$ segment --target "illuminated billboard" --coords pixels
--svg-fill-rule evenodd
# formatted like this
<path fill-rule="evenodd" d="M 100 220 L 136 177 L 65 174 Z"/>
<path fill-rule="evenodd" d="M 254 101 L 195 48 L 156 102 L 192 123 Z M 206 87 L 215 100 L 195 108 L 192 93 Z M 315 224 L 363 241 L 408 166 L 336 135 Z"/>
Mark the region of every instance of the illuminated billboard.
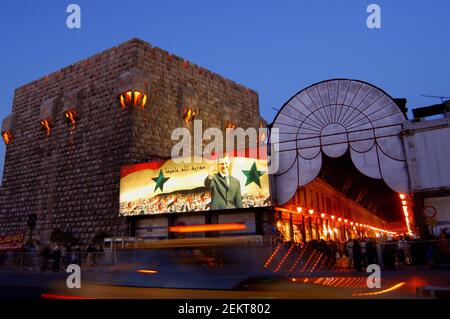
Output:
<path fill-rule="evenodd" d="M 204 161 L 200 158 L 193 157 L 182 163 L 176 162 L 170 159 L 166 160 L 123 166 L 121 170 L 120 191 L 120 214 L 126 216 L 160 214 L 165 213 L 186 212 L 270 206 L 271 202 L 267 159 L 236 155 L 220 157 L 213 160 Z"/>

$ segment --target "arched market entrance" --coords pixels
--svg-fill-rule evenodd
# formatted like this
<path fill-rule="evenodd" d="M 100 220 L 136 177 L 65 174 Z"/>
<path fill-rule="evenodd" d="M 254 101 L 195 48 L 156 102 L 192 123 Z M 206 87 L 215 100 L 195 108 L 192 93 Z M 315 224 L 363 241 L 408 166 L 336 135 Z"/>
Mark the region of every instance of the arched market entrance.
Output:
<path fill-rule="evenodd" d="M 279 153 L 279 169 L 274 175 L 274 196 L 278 206 L 283 207 L 291 203 L 296 199 L 310 206 L 307 191 L 301 201 L 301 189 L 314 184 L 329 186 L 350 200 L 354 205 L 329 204 L 327 198 L 313 195 L 314 209 L 319 208 L 318 216 L 333 216 L 332 220 L 317 222 L 321 235 L 332 229 L 341 229 L 334 218 L 337 210 L 341 210 L 342 224 L 349 210 L 356 210 L 351 216 L 356 224 L 367 227 L 369 218 L 375 226 L 381 228 L 382 220 L 390 223 L 404 220 L 398 193 L 407 193 L 409 188 L 409 180 L 403 142 L 401 137 L 402 125 L 406 118 L 393 98 L 382 90 L 373 85 L 363 81 L 346 79 L 333 79 L 314 84 L 298 92 L 283 105 L 276 116 L 271 128 L 270 145 L 277 146 Z M 310 211 L 311 207 L 303 207 L 306 211 Z M 367 212 L 371 213 L 375 219 L 371 218 Z M 278 140 L 274 135 L 278 132 Z"/>

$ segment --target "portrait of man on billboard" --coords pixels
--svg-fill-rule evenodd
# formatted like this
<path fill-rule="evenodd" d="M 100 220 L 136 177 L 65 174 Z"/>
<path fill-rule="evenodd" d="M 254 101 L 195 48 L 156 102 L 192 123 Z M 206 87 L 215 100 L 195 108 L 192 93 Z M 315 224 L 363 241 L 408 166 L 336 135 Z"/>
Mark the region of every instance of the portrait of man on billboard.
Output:
<path fill-rule="evenodd" d="M 228 156 L 223 156 L 218 159 L 218 173 L 214 166 L 205 180 L 204 185 L 211 190 L 211 200 L 210 209 L 212 210 L 234 208 L 242 208 L 241 186 L 239 180 L 229 174 L 230 164 L 230 160 Z"/>

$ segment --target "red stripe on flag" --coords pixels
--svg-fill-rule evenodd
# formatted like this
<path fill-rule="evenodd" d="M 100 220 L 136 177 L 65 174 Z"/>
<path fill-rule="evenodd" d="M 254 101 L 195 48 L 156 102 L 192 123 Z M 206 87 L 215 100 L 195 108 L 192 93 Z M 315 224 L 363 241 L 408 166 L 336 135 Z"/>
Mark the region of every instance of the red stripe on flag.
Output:
<path fill-rule="evenodd" d="M 122 166 L 121 169 L 120 177 L 123 178 L 130 174 L 143 170 L 148 169 L 152 170 L 156 170 L 162 167 L 168 160 L 159 160 L 161 161 L 156 161 L 144 163 Z M 267 146 L 265 145 L 259 148 L 255 149 L 248 149 L 236 150 L 229 153 L 228 156 L 232 158 L 235 157 L 249 158 L 258 159 L 267 159 Z M 215 154 L 205 155 L 204 158 L 210 160 L 217 160 L 220 154 L 216 153 Z"/>
<path fill-rule="evenodd" d="M 123 178 L 130 174 L 143 170 L 148 169 L 152 170 L 156 170 L 162 167 L 167 161 L 168 160 L 163 160 L 159 161 L 156 161 L 138 164 L 129 165 L 123 166 L 121 168 L 120 177 Z"/>

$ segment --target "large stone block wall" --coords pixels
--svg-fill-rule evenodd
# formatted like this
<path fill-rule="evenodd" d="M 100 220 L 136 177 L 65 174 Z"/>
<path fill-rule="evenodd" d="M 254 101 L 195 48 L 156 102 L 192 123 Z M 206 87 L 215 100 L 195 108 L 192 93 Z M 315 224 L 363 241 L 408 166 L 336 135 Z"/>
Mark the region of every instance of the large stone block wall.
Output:
<path fill-rule="evenodd" d="M 53 229 L 57 228 L 71 232 L 85 244 L 97 233 L 104 232 L 119 236 L 128 234 L 125 218 L 119 216 L 120 166 L 169 156 L 174 142 L 170 138 L 171 130 L 184 125 L 180 112 L 180 90 L 187 86 L 196 92 L 196 106 L 200 111 L 198 118 L 202 119 L 204 128 L 211 126 L 224 128 L 224 118 L 230 118 L 241 127 L 259 126 L 260 120 L 257 93 L 200 67 L 137 39 L 129 41 L 16 89 L 12 109 L 16 117 L 14 140 L 7 148 L 0 197 L 0 234 L 27 231 L 26 220 L 29 213 L 37 213 L 38 219 L 35 237 L 43 242 L 47 242 Z M 119 105 L 117 87 L 119 75 L 136 66 L 149 74 L 151 79 L 148 106 L 143 110 L 129 108 L 122 110 Z M 84 87 L 84 95 L 78 108 L 79 121 L 76 130 L 70 130 L 64 118 L 62 97 L 68 92 Z M 55 122 L 51 135 L 46 137 L 39 123 L 39 110 L 41 103 L 52 98 L 56 98 Z"/>
<path fill-rule="evenodd" d="M 157 156 L 168 157 L 175 142 L 170 139 L 171 133 L 175 128 L 186 127 L 193 133 L 193 125 L 185 125 L 182 118 L 183 99 L 181 91 L 186 88 L 195 93 L 196 97 L 195 102 L 191 105 L 198 113 L 194 119 L 202 121 L 203 130 L 212 127 L 220 128 L 225 131 L 225 120 L 230 120 L 240 127 L 244 128 L 253 127 L 258 128 L 262 121 L 259 114 L 259 107 L 258 96 L 256 92 L 178 57 L 158 48 L 154 48 L 143 42 L 138 44 L 138 68 L 151 75 L 151 82 L 148 108 L 135 112 L 133 117 L 132 156 L 136 162 L 141 162 Z M 204 146 L 209 141 L 203 141 Z"/>

